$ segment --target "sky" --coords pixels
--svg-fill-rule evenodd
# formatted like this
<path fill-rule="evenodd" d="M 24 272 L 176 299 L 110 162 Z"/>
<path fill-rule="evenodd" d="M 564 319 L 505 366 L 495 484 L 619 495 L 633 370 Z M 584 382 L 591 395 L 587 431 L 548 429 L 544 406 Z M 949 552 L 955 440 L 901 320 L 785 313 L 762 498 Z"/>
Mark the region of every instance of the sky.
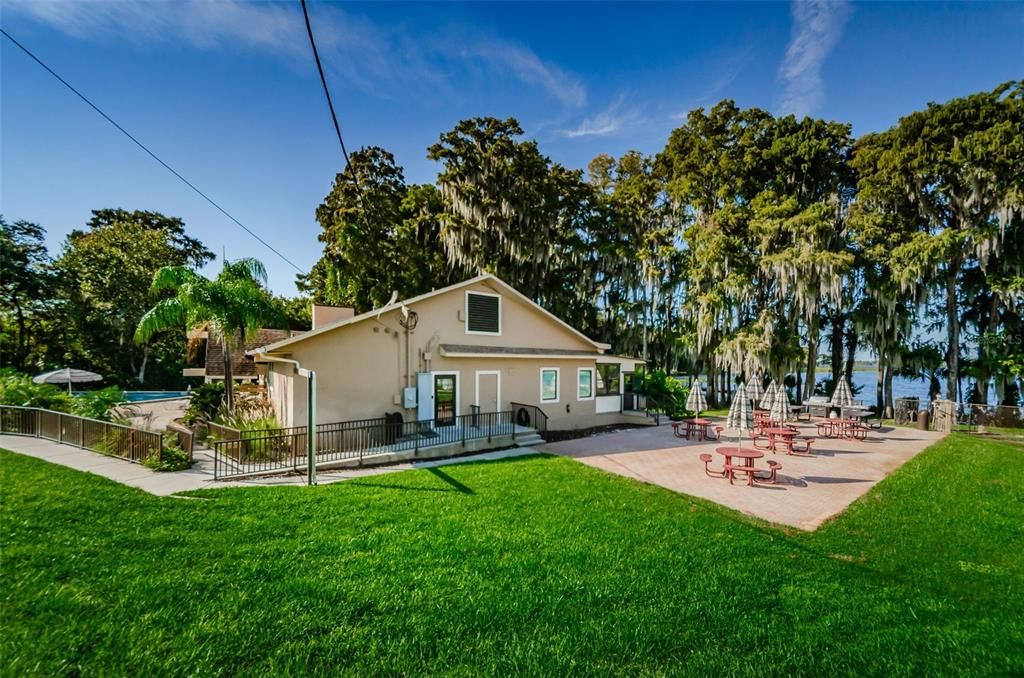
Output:
<path fill-rule="evenodd" d="M 545 155 L 568 166 L 582 169 L 597 153 L 658 152 L 688 111 L 731 97 L 741 106 L 849 122 L 856 135 L 887 128 L 911 111 L 1024 76 L 1024 3 L 855 3 L 800 0 L 790 3 L 430 3 L 332 3 L 309 0 L 311 18 L 345 140 L 350 149 L 376 144 L 393 152 L 408 182 L 433 182 L 439 168 L 426 158 L 426 148 L 462 119 L 476 116 L 515 117 Z M 0 25 L 190 181 L 306 272 L 322 253 L 314 214 L 343 164 L 297 2 L 94 0 L 0 0 Z M 69 231 L 83 226 L 94 208 L 150 209 L 184 218 L 188 231 L 221 256 L 260 258 L 267 266 L 272 290 L 293 295 L 296 270 L 251 238 L 128 140 L 4 38 L 0 47 L 0 211 L 7 220 L 25 219 L 45 226 L 54 255 Z"/>

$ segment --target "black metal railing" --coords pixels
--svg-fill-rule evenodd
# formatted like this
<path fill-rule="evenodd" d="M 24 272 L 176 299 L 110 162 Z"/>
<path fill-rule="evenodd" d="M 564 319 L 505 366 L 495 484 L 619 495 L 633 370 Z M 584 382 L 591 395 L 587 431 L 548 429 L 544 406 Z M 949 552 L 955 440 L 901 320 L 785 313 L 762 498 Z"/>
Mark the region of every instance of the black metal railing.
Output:
<path fill-rule="evenodd" d="M 548 416 L 539 406 L 515 402 L 511 402 L 510 406 L 515 417 L 514 421 L 520 426 L 532 428 L 539 432 L 544 432 L 548 430 Z"/>
<path fill-rule="evenodd" d="M 401 422 L 380 418 L 322 424 L 317 426 L 315 434 L 315 465 L 354 460 L 361 464 L 370 457 L 412 451 L 415 458 L 424 449 L 447 445 L 464 445 L 469 441 L 485 439 L 492 443 L 496 437 L 508 436 L 514 440 L 518 431 L 513 411 L 483 413 L 474 411 L 467 415 L 427 420 Z M 217 479 L 249 475 L 269 471 L 299 470 L 308 466 L 307 428 L 302 427 L 269 431 L 247 431 L 238 439 L 216 441 L 214 445 L 214 472 Z"/>
<path fill-rule="evenodd" d="M 82 448 L 134 462 L 142 462 L 153 458 L 160 459 L 163 451 L 163 441 L 160 433 L 44 409 L 1 405 L 0 410 L 0 433 L 37 437 Z"/>

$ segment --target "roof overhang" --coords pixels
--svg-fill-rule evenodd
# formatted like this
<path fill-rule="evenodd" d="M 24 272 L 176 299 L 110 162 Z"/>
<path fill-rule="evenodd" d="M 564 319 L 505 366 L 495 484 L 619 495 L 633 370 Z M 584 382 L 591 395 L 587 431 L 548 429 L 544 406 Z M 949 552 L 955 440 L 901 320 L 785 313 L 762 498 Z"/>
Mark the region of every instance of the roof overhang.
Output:
<path fill-rule="evenodd" d="M 441 344 L 439 350 L 442 356 L 448 358 L 492 358 L 515 359 L 565 359 L 588 360 L 596 359 L 603 355 L 597 350 L 554 349 L 523 347 Z"/>

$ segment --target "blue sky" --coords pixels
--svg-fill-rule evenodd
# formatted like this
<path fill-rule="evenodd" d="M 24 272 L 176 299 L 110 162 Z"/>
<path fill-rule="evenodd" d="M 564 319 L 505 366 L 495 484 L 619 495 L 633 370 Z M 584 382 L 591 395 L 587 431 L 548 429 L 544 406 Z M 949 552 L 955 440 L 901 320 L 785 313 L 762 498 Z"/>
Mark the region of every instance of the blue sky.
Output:
<path fill-rule="evenodd" d="M 534 4 L 333 4 L 312 0 L 311 15 L 348 146 L 379 145 L 393 151 L 411 183 L 433 181 L 438 168 L 425 158 L 425 148 L 462 118 L 480 115 L 515 116 L 545 154 L 566 165 L 582 168 L 597 153 L 657 152 L 686 111 L 732 97 L 741 105 L 851 122 L 856 134 L 882 129 L 912 110 L 1024 76 L 1024 3 L 950 3 Z M 2 0 L 0 20 L 5 28 L 168 162 L 305 270 L 321 254 L 314 211 L 343 165 L 306 38 L 299 3 Z M 267 264 L 274 291 L 294 294 L 294 271 L 195 195 L 5 40 L 0 48 L 0 209 L 6 218 L 36 221 L 48 228 L 52 250 L 96 208 L 153 209 L 184 218 L 190 232 L 227 257 L 257 256 Z"/>

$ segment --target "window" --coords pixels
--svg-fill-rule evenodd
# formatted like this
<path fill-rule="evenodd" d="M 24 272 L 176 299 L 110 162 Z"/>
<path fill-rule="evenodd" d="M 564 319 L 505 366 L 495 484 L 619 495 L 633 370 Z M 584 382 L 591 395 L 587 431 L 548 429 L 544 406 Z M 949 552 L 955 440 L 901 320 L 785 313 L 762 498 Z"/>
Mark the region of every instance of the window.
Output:
<path fill-rule="evenodd" d="M 597 364 L 597 380 L 596 395 L 599 396 L 619 395 L 620 372 L 620 368 L 619 364 Z"/>
<path fill-rule="evenodd" d="M 560 372 L 559 368 L 541 368 L 540 373 L 540 401 L 550 403 L 559 401 L 559 380 Z"/>
<path fill-rule="evenodd" d="M 594 396 L 594 368 L 578 368 L 578 387 L 577 400 L 591 400 Z"/>
<path fill-rule="evenodd" d="M 494 294 L 471 292 L 466 292 L 466 334 L 484 334 L 501 335 L 501 296 Z"/>

